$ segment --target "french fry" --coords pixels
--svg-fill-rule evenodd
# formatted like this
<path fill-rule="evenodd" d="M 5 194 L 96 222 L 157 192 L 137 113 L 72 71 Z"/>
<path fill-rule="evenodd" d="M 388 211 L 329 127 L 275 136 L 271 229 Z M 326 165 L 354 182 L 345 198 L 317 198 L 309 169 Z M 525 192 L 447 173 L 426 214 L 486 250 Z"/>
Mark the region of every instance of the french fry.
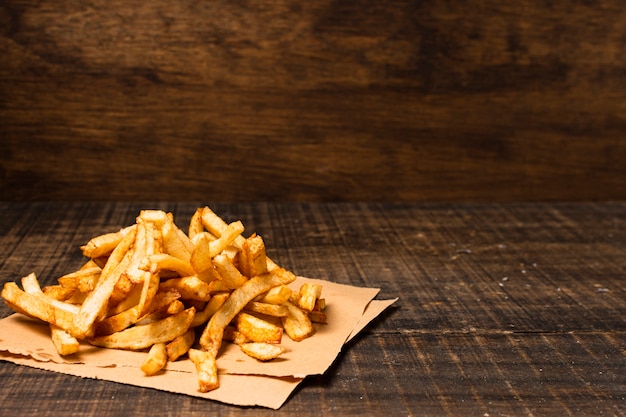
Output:
<path fill-rule="evenodd" d="M 220 254 L 213 258 L 213 263 L 221 281 L 229 288 L 233 289 L 241 286 L 249 279 L 243 275 L 227 257 L 226 255 Z"/>
<path fill-rule="evenodd" d="M 190 262 L 191 254 L 193 250 L 193 245 L 189 239 L 184 233 L 180 233 L 178 228 L 174 223 L 172 219 L 168 217 L 161 229 L 163 238 L 164 252 L 176 257 L 188 263 Z"/>
<path fill-rule="evenodd" d="M 140 350 L 151 346 L 156 343 L 164 343 L 169 342 L 187 331 L 195 313 L 195 309 L 191 308 L 177 314 L 149 324 L 131 327 L 121 331 L 109 335 L 97 337 L 89 340 L 90 343 L 96 346 L 111 348 L 133 350 Z"/>
<path fill-rule="evenodd" d="M 219 388 L 219 383 L 215 356 L 209 352 L 196 349 L 190 349 L 188 352 L 189 357 L 194 363 L 198 376 L 199 392 L 207 392 Z"/>
<path fill-rule="evenodd" d="M 94 259 L 110 254 L 117 245 L 123 240 L 126 235 L 136 228 L 136 225 L 132 225 L 121 229 L 117 232 L 109 233 L 103 235 L 97 236 L 93 238 L 83 246 L 81 248 L 83 255 L 89 258 Z"/>
<path fill-rule="evenodd" d="M 51 337 L 54 346 L 56 350 L 59 355 L 64 356 L 71 355 L 78 352 L 80 345 L 79 341 L 64 330 L 50 323 Z"/>
<path fill-rule="evenodd" d="M 299 342 L 309 337 L 314 331 L 311 321 L 306 313 L 298 307 L 290 302 L 286 302 L 284 305 L 288 307 L 288 315 L 281 319 L 285 331 L 292 340 Z"/>
<path fill-rule="evenodd" d="M 58 308 L 64 310 L 73 314 L 76 314 L 80 309 L 75 305 L 64 302 L 48 296 L 44 293 L 39 283 L 35 274 L 31 273 L 21 279 L 22 286 L 25 292 L 26 292 L 40 298 L 46 302 L 49 303 Z"/>
<path fill-rule="evenodd" d="M 260 361 L 269 361 L 274 359 L 278 357 L 283 354 L 286 350 L 284 347 L 274 344 L 259 342 L 250 342 L 248 343 L 244 343 L 239 345 L 242 351 L 249 356 L 254 358 Z"/>
<path fill-rule="evenodd" d="M 172 362 L 177 360 L 180 357 L 187 353 L 192 346 L 195 340 L 195 332 L 193 328 L 191 328 L 184 333 L 184 334 L 177 337 L 167 344 L 165 347 L 167 355 L 167 359 Z"/>
<path fill-rule="evenodd" d="M 275 325 L 250 314 L 241 311 L 236 318 L 236 327 L 238 331 L 247 337 L 250 341 L 257 342 L 273 343 L 275 344 L 280 343 L 282 337 L 283 329 Z"/>
<path fill-rule="evenodd" d="M 168 358 L 166 352 L 166 348 L 165 343 L 154 343 L 150 348 L 140 368 L 146 375 L 151 376 L 156 374 L 162 370 L 165 366 Z"/>
<path fill-rule="evenodd" d="M 193 241 L 195 236 L 203 232 L 204 231 L 204 227 L 202 223 L 202 209 L 198 208 L 191 217 L 188 229 L 188 235 L 189 239 Z"/>
<path fill-rule="evenodd" d="M 81 280 L 88 279 L 92 279 L 94 284 L 96 282 L 100 275 L 102 269 L 97 266 L 92 266 L 90 267 L 82 268 L 77 271 L 65 275 L 57 279 L 57 281 L 62 287 L 67 288 L 75 288 L 80 290 L 80 284 Z M 83 292 L 87 292 L 94 288 L 92 284 L 87 291 L 80 291 Z"/>
<path fill-rule="evenodd" d="M 151 255 L 150 255 L 143 258 L 139 268 L 145 271 L 149 271 L 153 273 L 159 273 L 160 271 L 167 270 L 175 272 L 181 277 L 193 275 L 195 272 L 190 263 L 172 255 L 165 253 L 156 253 Z"/>
<path fill-rule="evenodd" d="M 286 285 L 279 285 L 281 286 L 274 287 L 265 293 L 257 297 L 257 301 L 263 302 L 264 303 L 280 305 L 289 300 L 292 294 L 292 290 Z"/>
<path fill-rule="evenodd" d="M 300 288 L 299 292 L 300 296 L 298 300 L 298 306 L 304 310 L 309 312 L 314 310 L 317 300 L 320 298 L 322 290 L 322 286 L 318 284 L 310 283 L 304 283 Z"/>
<path fill-rule="evenodd" d="M 211 287 L 205 282 L 200 279 L 196 276 L 188 276 L 188 277 L 168 279 L 160 284 L 160 288 L 163 290 L 170 289 L 175 289 L 179 291 L 182 299 L 191 299 L 205 301 L 209 301 L 211 294 Z"/>
<path fill-rule="evenodd" d="M 258 313 L 270 316 L 277 317 L 286 317 L 288 314 L 288 308 L 281 304 L 273 304 L 254 301 L 249 302 L 244 309 L 244 310 L 249 312 Z"/>
<path fill-rule="evenodd" d="M 11 308 L 28 316 L 36 318 L 54 325 L 68 331 L 72 327 L 76 314 L 59 307 L 51 302 L 52 299 L 48 299 L 22 291 L 15 282 L 5 282 L 1 295 Z"/>

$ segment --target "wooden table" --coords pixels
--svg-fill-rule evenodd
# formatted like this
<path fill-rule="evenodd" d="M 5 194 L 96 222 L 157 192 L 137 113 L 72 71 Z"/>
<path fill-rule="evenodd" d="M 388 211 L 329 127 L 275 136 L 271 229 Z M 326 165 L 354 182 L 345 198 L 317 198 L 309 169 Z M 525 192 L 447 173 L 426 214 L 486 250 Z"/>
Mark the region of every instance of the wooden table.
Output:
<path fill-rule="evenodd" d="M 308 378 L 277 413 L 288 415 L 446 415 L 485 416 L 514 415 L 626 415 L 626 203 L 464 204 L 375 204 L 217 203 L 209 205 L 226 219 L 241 219 L 249 230 L 263 235 L 272 258 L 299 274 L 353 285 L 380 287 L 379 299 L 399 298 L 398 302 L 349 344 L 326 375 Z M 33 271 L 47 284 L 84 261 L 77 247 L 93 236 L 132 223 L 141 208 L 159 208 L 172 211 L 179 222 L 186 222 L 195 208 L 204 203 L 126 203 L 102 202 L 80 203 L 0 203 L 0 274 L 2 281 L 15 280 Z M 0 409 L 2 415 L 119 415 L 148 416 L 158 410 L 160 415 L 270 415 L 275 411 L 257 408 L 241 408 L 189 397 L 98 380 L 88 380 L 1 362 L 0 367 Z M 11 312 L 3 304 L 0 311 L 3 318 Z"/>

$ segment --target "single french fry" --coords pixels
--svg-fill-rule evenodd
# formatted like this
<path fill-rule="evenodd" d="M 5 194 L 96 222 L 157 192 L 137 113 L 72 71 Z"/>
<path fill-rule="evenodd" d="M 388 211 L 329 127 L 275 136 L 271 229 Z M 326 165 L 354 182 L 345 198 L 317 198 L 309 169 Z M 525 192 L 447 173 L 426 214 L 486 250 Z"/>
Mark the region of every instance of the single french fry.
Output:
<path fill-rule="evenodd" d="M 101 272 L 101 268 L 97 266 L 90 267 L 82 268 L 77 271 L 64 275 L 56 280 L 62 287 L 67 288 L 74 288 L 79 289 L 79 284 L 82 279 L 89 278 L 93 278 L 97 281 L 99 277 Z M 91 289 L 94 287 L 92 285 Z"/>
<path fill-rule="evenodd" d="M 145 271 L 149 271 L 153 273 L 157 273 L 166 270 L 175 272 L 181 277 L 193 275 L 195 272 L 190 263 L 172 255 L 165 253 L 157 253 L 144 257 L 139 267 L 141 269 Z"/>
<path fill-rule="evenodd" d="M 202 209 L 198 208 L 191 217 L 188 229 L 188 235 L 189 239 L 193 241 L 195 236 L 203 232 L 204 231 L 204 227 L 202 223 L 202 219 L 201 217 L 202 213 Z"/>
<path fill-rule="evenodd" d="M 309 312 L 314 310 L 317 301 L 320 297 L 322 292 L 322 286 L 318 284 L 310 283 L 304 283 L 300 288 L 300 297 L 298 301 L 298 306 L 304 310 Z"/>
<path fill-rule="evenodd" d="M 134 350 L 140 350 L 151 346 L 156 343 L 164 343 L 169 342 L 187 331 L 195 313 L 195 309 L 191 308 L 177 314 L 149 324 L 131 327 L 119 332 L 104 336 L 97 337 L 87 340 L 92 344 L 96 346 L 121 349 Z"/>
<path fill-rule="evenodd" d="M 173 288 L 179 291 L 182 299 L 191 299 L 204 301 L 208 301 L 211 296 L 211 287 L 205 282 L 194 276 L 188 276 L 188 277 L 168 279 L 160 284 L 160 288 L 163 290 Z"/>
<path fill-rule="evenodd" d="M 154 343 L 150 348 L 140 368 L 146 375 L 151 376 L 156 374 L 162 370 L 165 366 L 167 362 L 167 358 L 166 349 L 165 343 Z"/>
<path fill-rule="evenodd" d="M 236 326 L 237 330 L 246 336 L 250 340 L 254 342 L 276 343 L 280 343 L 282 338 L 283 330 L 284 329 L 250 314 L 241 311 L 236 318 Z"/>
<path fill-rule="evenodd" d="M 93 259 L 101 257 L 110 254 L 114 249 L 122 240 L 122 239 L 136 227 L 136 225 L 132 225 L 121 229 L 117 232 L 109 233 L 97 236 L 91 239 L 83 246 L 81 246 L 81 250 L 84 256 Z"/>
<path fill-rule="evenodd" d="M 249 302 L 244 309 L 246 311 L 263 314 L 268 316 L 279 317 L 286 317 L 288 314 L 288 309 L 286 306 L 279 304 L 273 304 L 254 301 Z"/>
<path fill-rule="evenodd" d="M 237 288 L 241 286 L 248 280 L 233 264 L 228 258 L 228 257 L 222 254 L 218 254 L 213 260 L 213 263 L 219 276 L 221 280 L 228 288 L 232 289 Z"/>
<path fill-rule="evenodd" d="M 256 300 L 257 301 L 264 303 L 280 305 L 289 300 L 292 294 L 292 290 L 286 285 L 282 285 L 270 289 L 270 290 L 265 293 L 260 295 Z"/>
<path fill-rule="evenodd" d="M 73 314 L 76 314 L 80 309 L 75 305 L 58 300 L 43 293 L 39 283 L 35 274 L 31 273 L 21 279 L 22 286 L 25 292 L 40 298 L 46 302 L 53 305 L 58 308 L 64 310 Z"/>
<path fill-rule="evenodd" d="M 188 352 L 189 357 L 194 363 L 198 376 L 199 392 L 208 392 L 218 388 L 219 384 L 216 361 L 215 357 L 212 353 L 192 348 Z"/>
<path fill-rule="evenodd" d="M 284 347 L 273 344 L 261 342 L 251 342 L 245 343 L 239 345 L 242 351 L 249 356 L 256 359 L 260 361 L 269 361 L 274 359 L 278 357 L 286 351 Z"/>
<path fill-rule="evenodd" d="M 212 270 L 213 266 L 212 258 L 210 248 L 210 238 L 207 232 L 203 232 L 195 236 L 194 241 L 194 248 L 191 254 L 190 263 L 193 271 L 192 275 L 196 274 L 201 275 Z"/>
<path fill-rule="evenodd" d="M 285 331 L 292 340 L 299 342 L 309 337 L 314 331 L 311 321 L 306 312 L 290 302 L 287 302 L 283 305 L 288 306 L 289 314 L 281 319 Z"/>
<path fill-rule="evenodd" d="M 163 238 L 164 252 L 176 257 L 188 263 L 190 262 L 191 253 L 193 249 L 193 244 L 191 243 L 186 235 L 180 233 L 178 228 L 170 218 L 162 226 L 161 231 Z"/>
<path fill-rule="evenodd" d="M 21 290 L 15 282 L 6 282 L 0 295 L 10 307 L 19 312 L 28 316 L 33 317 L 57 326 L 67 331 L 71 328 L 76 315 L 75 314 L 57 306 L 50 301 L 53 299 L 47 299 Z"/>
<path fill-rule="evenodd" d="M 167 359 L 172 362 L 176 360 L 180 357 L 187 353 L 192 346 L 195 340 L 195 332 L 193 328 L 191 328 L 184 333 L 184 334 L 177 337 L 165 346 L 167 355 Z"/>
<path fill-rule="evenodd" d="M 59 355 L 64 356 L 71 355 L 79 351 L 80 345 L 79 341 L 64 330 L 50 323 L 51 337 L 54 346 L 56 350 Z"/>

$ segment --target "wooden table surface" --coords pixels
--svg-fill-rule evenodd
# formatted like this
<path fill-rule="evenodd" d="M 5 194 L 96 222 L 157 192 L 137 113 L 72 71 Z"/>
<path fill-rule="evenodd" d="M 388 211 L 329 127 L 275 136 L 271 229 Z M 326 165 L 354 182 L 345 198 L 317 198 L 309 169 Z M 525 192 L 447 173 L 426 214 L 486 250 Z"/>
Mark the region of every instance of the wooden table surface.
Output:
<path fill-rule="evenodd" d="M 326 375 L 308 378 L 278 412 L 261 408 L 242 408 L 185 396 L 104 381 L 84 379 L 0 362 L 0 410 L 2 415 L 134 415 L 207 415 L 346 415 L 462 415 L 467 416 L 540 415 L 626 415 L 626 203 L 599 203 L 423 204 L 343 203 L 208 203 L 224 219 L 241 219 L 249 231 L 263 235 L 272 258 L 298 274 L 359 286 L 381 287 L 379 299 L 399 298 L 398 302 L 348 345 Z M 84 261 L 78 247 L 92 236 L 132 223 L 141 208 L 159 208 L 173 212 L 178 223 L 187 221 L 195 208 L 206 203 L 103 202 L 79 203 L 0 203 L 0 281 L 13 281 L 34 271 L 46 285 Z M 11 311 L 2 304 L 0 316 L 7 316 Z"/>

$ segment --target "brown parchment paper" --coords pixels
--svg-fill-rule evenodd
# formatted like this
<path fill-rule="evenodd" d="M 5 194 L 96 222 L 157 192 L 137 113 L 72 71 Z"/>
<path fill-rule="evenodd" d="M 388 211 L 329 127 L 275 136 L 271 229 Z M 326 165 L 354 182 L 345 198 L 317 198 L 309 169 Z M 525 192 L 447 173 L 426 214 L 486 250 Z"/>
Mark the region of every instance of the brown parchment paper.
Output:
<path fill-rule="evenodd" d="M 326 300 L 329 324 L 323 325 L 315 324 L 315 335 L 301 342 L 293 342 L 285 335 L 282 343 L 288 350 L 282 357 L 270 362 L 259 362 L 242 353 L 236 344 L 224 343 L 217 362 L 221 387 L 209 393 L 202 393 L 197 390 L 197 378 L 193 363 L 186 359 L 167 364 L 165 371 L 147 378 L 140 369 L 145 353 L 112 349 L 103 349 L 84 344 L 77 354 L 65 357 L 58 356 L 51 341 L 47 324 L 16 313 L 0 321 L 0 359 L 18 364 L 81 377 L 100 379 L 210 399 L 230 404 L 245 406 L 259 406 L 276 409 L 280 408 L 305 376 L 323 374 L 328 369 L 337 357 L 345 343 L 356 335 L 383 311 L 397 300 L 373 300 L 380 289 L 349 286 L 326 281 L 299 277 L 292 285 L 296 289 L 305 281 L 319 282 L 323 285 L 323 296 Z"/>

